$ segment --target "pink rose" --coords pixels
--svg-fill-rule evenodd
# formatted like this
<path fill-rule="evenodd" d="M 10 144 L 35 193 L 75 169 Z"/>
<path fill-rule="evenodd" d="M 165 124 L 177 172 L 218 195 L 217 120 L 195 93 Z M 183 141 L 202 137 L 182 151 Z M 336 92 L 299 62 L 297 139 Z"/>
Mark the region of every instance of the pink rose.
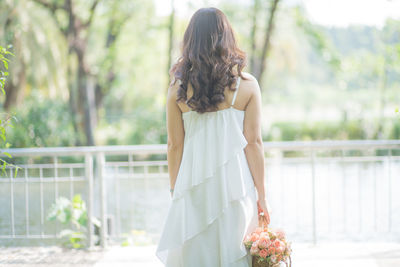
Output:
<path fill-rule="evenodd" d="M 286 246 L 282 245 L 278 247 L 277 246 L 276 251 L 277 253 L 281 253 L 285 251 L 285 247 Z"/>
<path fill-rule="evenodd" d="M 251 240 L 253 242 L 254 242 L 259 239 L 259 234 L 255 233 L 252 233 L 250 241 Z"/>
<path fill-rule="evenodd" d="M 259 252 L 259 256 L 263 258 L 266 258 L 269 254 L 268 255 L 268 250 L 267 249 L 263 249 Z"/>
<path fill-rule="evenodd" d="M 258 247 L 259 243 L 259 240 L 257 240 L 253 242 L 252 246 Z"/>
<path fill-rule="evenodd" d="M 263 232 L 261 233 L 260 233 L 259 237 L 262 241 L 262 239 L 269 240 L 270 240 L 269 236 L 267 232 Z"/>
<path fill-rule="evenodd" d="M 264 249 L 268 247 L 268 243 L 267 240 L 263 239 L 260 239 L 258 245 L 259 248 Z"/>
<path fill-rule="evenodd" d="M 269 254 L 272 254 L 270 255 L 275 254 L 276 250 L 275 247 L 271 246 L 269 248 Z"/>
<path fill-rule="evenodd" d="M 262 236 L 260 235 L 259 239 L 260 243 L 262 241 L 267 242 L 267 245 L 269 245 L 271 241 L 270 240 L 268 237 L 264 236 Z"/>
<path fill-rule="evenodd" d="M 276 248 L 280 246 L 281 245 L 281 241 L 277 239 L 276 238 L 273 242 L 273 246 Z"/>
<path fill-rule="evenodd" d="M 259 246 L 251 246 L 250 250 L 250 254 L 253 255 L 258 255 L 259 251 L 260 251 L 258 247 Z"/>
<path fill-rule="evenodd" d="M 281 239 L 286 239 L 286 235 L 284 231 L 282 229 L 278 229 L 276 230 L 275 231 L 275 232 L 278 238 Z"/>

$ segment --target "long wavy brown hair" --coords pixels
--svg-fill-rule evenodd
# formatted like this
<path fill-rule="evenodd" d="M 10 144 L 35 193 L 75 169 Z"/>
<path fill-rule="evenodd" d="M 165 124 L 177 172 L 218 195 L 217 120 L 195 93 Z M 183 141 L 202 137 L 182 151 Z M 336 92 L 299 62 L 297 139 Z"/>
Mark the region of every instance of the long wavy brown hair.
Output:
<path fill-rule="evenodd" d="M 170 74 L 174 79 L 174 84 L 177 80 L 181 81 L 177 94 L 177 102 L 185 102 L 191 109 L 200 113 L 218 110 L 218 104 L 225 100 L 224 90 L 227 86 L 230 90 L 234 91 L 237 80 L 237 75 L 244 79 L 241 72 L 246 65 L 246 54 L 237 47 L 236 41 L 233 30 L 227 18 L 223 12 L 216 8 L 211 7 L 209 8 L 201 8 L 194 13 L 185 32 L 181 49 L 183 54 L 174 65 L 170 68 Z M 189 82 L 193 89 L 193 94 L 188 100 L 187 93 Z M 235 66 L 237 69 L 236 76 L 233 71 Z"/>

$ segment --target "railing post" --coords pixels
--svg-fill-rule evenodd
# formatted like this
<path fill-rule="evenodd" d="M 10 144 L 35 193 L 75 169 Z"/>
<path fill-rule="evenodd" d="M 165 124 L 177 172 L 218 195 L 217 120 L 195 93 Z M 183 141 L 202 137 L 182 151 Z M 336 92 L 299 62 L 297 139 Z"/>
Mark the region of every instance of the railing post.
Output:
<path fill-rule="evenodd" d="M 10 169 L 10 202 L 11 220 L 11 230 L 12 236 L 14 239 L 15 235 L 15 230 L 14 205 L 14 187 L 13 172 L 11 167 Z"/>
<path fill-rule="evenodd" d="M 54 172 L 54 188 L 55 195 L 54 197 L 56 202 L 58 198 L 58 180 L 57 182 L 58 174 L 58 160 L 57 156 L 53 156 Z M 55 223 L 55 234 L 57 237 L 58 231 L 58 220 L 56 220 Z"/>
<path fill-rule="evenodd" d="M 100 243 L 103 248 L 107 248 L 107 229 L 106 208 L 107 210 L 106 203 L 106 194 L 105 173 L 105 159 L 104 154 L 105 153 L 101 152 L 97 154 L 97 162 L 98 174 L 100 186 L 100 213 L 101 218 L 100 219 L 101 223 L 100 232 Z"/>
<path fill-rule="evenodd" d="M 43 198 L 44 194 L 43 183 L 44 183 L 43 178 L 43 169 L 41 166 L 39 169 L 39 183 L 40 189 L 39 187 L 40 193 L 40 231 L 41 238 L 45 237 L 44 236 L 44 196 Z"/>
<path fill-rule="evenodd" d="M 392 155 L 392 149 L 389 148 L 387 163 L 388 161 L 388 212 L 389 210 L 388 216 L 389 214 L 388 223 L 388 232 L 390 233 L 392 230 L 392 190 L 393 190 L 392 185 L 392 177 L 391 173 L 392 165 L 391 167 Z"/>
<path fill-rule="evenodd" d="M 90 249 L 93 245 L 93 220 L 92 222 L 93 214 L 93 158 L 91 154 L 86 154 L 85 157 L 85 174 L 87 181 L 87 191 L 88 195 L 87 202 L 87 218 L 88 216 L 87 226 L 88 232 L 87 230 L 88 246 Z"/>
<path fill-rule="evenodd" d="M 115 207 L 116 205 L 115 215 L 116 219 L 115 220 L 115 228 L 114 226 L 115 232 L 110 235 L 112 235 L 114 234 L 119 237 L 121 232 L 121 212 L 120 197 L 121 199 L 120 190 L 120 181 L 118 171 L 119 171 L 118 166 L 115 166 L 114 171 L 114 181 L 113 181 L 115 184 Z"/>
<path fill-rule="evenodd" d="M 347 213 L 347 208 L 346 189 L 346 185 L 347 181 L 346 177 L 345 160 L 345 154 L 344 149 L 341 149 L 341 154 L 340 158 L 342 175 L 343 187 L 342 192 L 343 214 L 342 219 L 343 217 L 343 232 L 346 233 L 347 229 L 346 225 L 347 225 L 346 215 Z"/>
<path fill-rule="evenodd" d="M 313 149 L 311 152 L 311 160 L 312 178 L 312 228 L 313 234 L 312 232 L 313 238 L 313 243 L 315 246 L 317 242 L 316 225 L 316 203 L 315 199 L 316 195 L 315 188 L 315 152 Z"/>
<path fill-rule="evenodd" d="M 30 234 L 29 223 L 29 192 L 28 181 L 29 183 L 28 176 L 28 169 L 26 168 L 24 168 L 25 179 L 24 181 L 25 187 L 24 193 L 25 191 L 25 218 L 26 228 L 25 226 L 26 232 L 26 236 L 27 238 Z"/>

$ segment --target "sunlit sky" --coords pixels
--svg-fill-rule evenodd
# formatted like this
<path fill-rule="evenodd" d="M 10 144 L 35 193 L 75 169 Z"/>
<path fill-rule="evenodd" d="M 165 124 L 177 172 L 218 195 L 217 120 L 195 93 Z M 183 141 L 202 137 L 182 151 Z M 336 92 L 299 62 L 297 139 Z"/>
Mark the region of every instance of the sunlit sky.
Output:
<path fill-rule="evenodd" d="M 400 0 L 282 0 L 285 5 L 296 5 L 300 3 L 304 6 L 310 20 L 316 23 L 331 26 L 337 26 L 344 27 L 353 24 L 360 24 L 381 27 L 387 18 L 391 18 L 400 19 Z M 175 0 L 175 7 L 177 15 L 183 17 L 190 17 L 194 10 L 188 8 L 188 0 Z M 156 0 L 157 12 L 158 15 L 167 15 L 171 10 L 171 0 Z M 213 6 L 218 7 L 220 0 L 212 0 L 208 1 L 189 1 L 196 9 L 205 6 Z M 232 2 L 247 4 L 251 5 L 254 1 L 250 0 L 232 0 Z"/>
<path fill-rule="evenodd" d="M 334 0 L 302 0 L 310 19 L 317 23 L 326 25 L 341 26 L 347 26 L 350 24 L 355 24 L 374 25 L 378 27 L 382 27 L 387 17 L 400 19 L 400 1 L 398 0 Z"/>

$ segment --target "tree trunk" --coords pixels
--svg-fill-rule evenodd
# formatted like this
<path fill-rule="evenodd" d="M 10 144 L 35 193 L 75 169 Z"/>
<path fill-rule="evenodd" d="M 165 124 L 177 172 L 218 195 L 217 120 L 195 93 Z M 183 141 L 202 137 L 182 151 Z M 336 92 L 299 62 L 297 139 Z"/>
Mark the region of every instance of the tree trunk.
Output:
<path fill-rule="evenodd" d="M 18 71 L 17 68 L 13 74 L 8 77 L 8 81 L 5 85 L 4 89 L 6 93 L 5 98 L 3 105 L 4 109 L 7 111 L 9 111 L 11 107 L 20 105 L 22 103 L 24 95 L 24 87 L 26 84 L 26 80 L 25 63 L 21 57 L 20 59 L 20 63 Z M 17 64 L 13 64 L 14 67 Z"/>
<path fill-rule="evenodd" d="M 88 76 L 91 72 L 85 61 L 88 41 L 88 30 L 91 24 L 95 10 L 99 1 L 100 0 L 93 0 L 92 4 L 89 11 L 89 18 L 85 23 L 76 15 L 72 0 L 65 0 L 62 4 L 54 1 L 36 0 L 34 1 L 48 9 L 53 15 L 56 23 L 68 42 L 68 51 L 69 57 L 76 55 L 77 61 L 77 72 L 75 76 L 69 71 L 69 78 L 71 82 L 76 79 L 77 96 L 75 96 L 74 89 L 70 87 L 70 109 L 72 113 L 74 128 L 78 134 L 77 138 L 79 138 L 79 132 L 83 132 L 86 138 L 85 143 L 87 145 L 95 145 L 93 121 L 92 109 L 94 104 L 94 100 L 89 103 L 90 99 L 94 99 L 94 96 L 90 97 L 95 93 L 87 92 L 94 89 L 88 88 Z M 68 24 L 67 28 L 63 28 L 55 15 L 57 10 L 64 10 L 67 14 Z M 70 70 L 73 66 L 68 66 Z"/>
<path fill-rule="evenodd" d="M 86 145 L 92 146 L 95 145 L 94 135 L 93 120 L 92 122 L 93 116 L 91 110 L 93 109 L 94 101 L 94 95 L 91 100 L 89 96 L 93 96 L 95 92 L 87 92 L 90 90 L 94 90 L 93 87 L 89 89 L 88 81 L 89 71 L 85 62 L 85 57 L 84 59 L 85 51 L 85 47 L 75 47 L 76 52 L 78 61 L 77 85 L 78 91 L 78 112 L 83 118 L 80 125 L 81 129 L 83 129 L 86 137 Z M 86 43 L 81 43 L 82 45 L 86 45 Z"/>
<path fill-rule="evenodd" d="M 260 3 L 260 0 L 254 0 L 253 10 L 252 25 L 250 40 L 251 44 L 250 63 L 250 72 L 253 73 L 254 73 L 257 68 L 255 65 L 256 63 L 256 54 L 255 56 L 257 46 L 256 45 L 256 40 L 257 24 L 257 20 Z"/>
<path fill-rule="evenodd" d="M 100 81 L 97 81 L 95 88 L 95 103 L 97 114 L 103 103 L 104 96 L 111 90 L 114 81 L 116 76 L 114 68 L 115 67 L 114 63 L 114 59 L 116 56 L 116 51 L 114 48 L 115 43 L 119 35 L 124 24 L 129 17 L 127 16 L 123 18 L 115 17 L 114 13 L 117 7 L 114 5 L 114 11 L 112 15 L 111 14 L 111 19 L 107 33 L 105 47 L 108 52 L 108 54 L 105 60 L 111 60 L 111 66 L 110 66 L 107 74 L 105 83 L 100 85 Z"/>
<path fill-rule="evenodd" d="M 268 20 L 266 33 L 265 36 L 264 43 L 261 56 L 260 61 L 261 62 L 259 70 L 256 74 L 256 77 L 259 83 L 261 88 L 262 79 L 261 79 L 263 74 L 266 70 L 266 65 L 265 63 L 270 46 L 270 40 L 274 26 L 274 19 L 278 4 L 280 0 L 273 0 L 272 5 L 270 11 L 270 15 Z"/>
<path fill-rule="evenodd" d="M 86 136 L 91 137 L 88 141 L 89 146 L 90 145 L 95 145 L 95 143 L 94 132 L 97 125 L 97 116 L 95 102 L 95 84 L 94 77 L 90 76 L 86 76 L 86 86 L 85 103 L 86 101 L 85 110 L 85 118 L 87 118 L 87 122 L 85 123 L 86 127 L 85 128 Z"/>
<path fill-rule="evenodd" d="M 381 80 L 379 88 L 379 100 L 378 117 L 379 119 L 377 128 L 374 135 L 374 139 L 382 139 L 383 135 L 383 130 L 385 121 L 384 110 L 386 101 L 385 100 L 385 93 L 387 84 L 386 59 L 384 59 L 382 69 L 382 73 Z"/>
<path fill-rule="evenodd" d="M 6 93 L 4 102 L 3 106 L 6 111 L 9 111 L 11 107 L 15 106 L 21 103 L 23 99 L 24 93 L 24 87 L 26 83 L 26 75 L 25 71 L 26 67 L 25 64 L 24 59 L 21 55 L 21 42 L 20 35 L 14 34 L 11 41 L 13 43 L 16 56 L 19 63 L 18 65 L 13 61 L 10 65 L 12 75 L 9 75 L 5 84 L 4 89 Z M 4 33 L 11 31 L 13 31 L 11 28 L 12 21 L 11 16 L 6 19 L 4 27 Z"/>

